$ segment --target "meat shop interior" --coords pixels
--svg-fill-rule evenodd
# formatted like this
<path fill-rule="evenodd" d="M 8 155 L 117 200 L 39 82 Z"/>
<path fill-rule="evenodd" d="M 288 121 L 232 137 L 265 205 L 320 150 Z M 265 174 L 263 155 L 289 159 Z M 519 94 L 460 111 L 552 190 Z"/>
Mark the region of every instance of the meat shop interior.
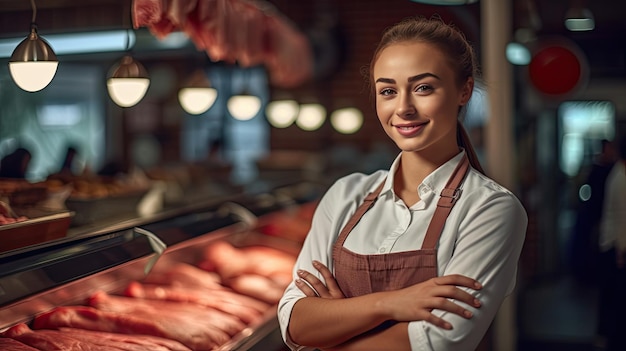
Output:
<path fill-rule="evenodd" d="M 504 302 L 493 322 L 489 351 L 605 350 L 606 341 L 599 333 L 600 255 L 595 224 L 602 211 L 603 183 L 589 177 L 601 162 L 617 160 L 604 152 L 626 132 L 626 2 L 603 0 L 314 0 L 0 0 L 0 284 L 0 340 L 20 341 L 20 335 L 37 335 L 39 342 L 65 342 L 60 327 L 73 327 L 76 340 L 101 342 L 100 346 L 124 344 L 132 333 L 143 335 L 133 342 L 152 350 L 288 350 L 280 337 L 275 305 L 292 276 L 293 263 L 306 236 L 317 202 L 335 180 L 350 173 L 388 169 L 399 151 L 381 129 L 364 74 L 383 29 L 408 16 L 439 17 L 460 29 L 475 48 L 483 79 L 476 85 L 463 122 L 487 174 L 517 195 L 529 217 L 515 290 Z M 89 327 L 90 322 L 111 325 L 109 330 Z M 53 68 L 21 68 L 28 64 Z M 199 315 L 198 303 L 209 312 Z"/>

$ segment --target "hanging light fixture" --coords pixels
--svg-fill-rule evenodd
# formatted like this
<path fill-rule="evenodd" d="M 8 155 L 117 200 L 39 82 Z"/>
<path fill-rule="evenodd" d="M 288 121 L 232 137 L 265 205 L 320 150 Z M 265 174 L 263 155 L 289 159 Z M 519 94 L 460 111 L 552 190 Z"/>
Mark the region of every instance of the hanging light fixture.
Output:
<path fill-rule="evenodd" d="M 13 52 L 9 61 L 9 69 L 12 77 L 16 84 L 25 91 L 34 92 L 41 90 L 47 86 L 52 80 L 56 72 L 58 65 L 58 61 L 54 52 L 48 43 L 41 37 L 37 34 L 36 15 L 36 6 L 34 0 L 31 0 L 31 6 L 33 11 L 30 34 L 18 45 Z"/>
<path fill-rule="evenodd" d="M 190 114 L 197 115 L 205 112 L 212 106 L 216 99 L 217 95 L 217 90 L 211 87 L 204 71 L 200 69 L 194 73 L 179 91 L 178 98 L 181 105 L 186 112 Z"/>
<path fill-rule="evenodd" d="M 326 110 L 324 106 L 320 104 L 316 103 L 307 103 L 300 105 L 299 113 L 295 122 L 297 126 L 306 131 L 314 131 L 320 128 L 323 124 L 326 118 Z"/>
<path fill-rule="evenodd" d="M 110 96 L 115 103 L 122 107 L 130 107 L 136 105 L 144 96 L 150 84 L 150 80 L 147 72 L 141 63 L 137 61 L 130 55 L 126 55 L 111 69 L 107 84 L 107 88 Z"/>
<path fill-rule="evenodd" d="M 542 28 L 542 21 L 539 15 L 536 7 L 535 0 L 524 0 L 516 3 L 516 14 L 520 17 L 519 26 L 514 33 L 514 39 L 507 44 L 505 51 L 507 60 L 512 64 L 517 65 L 524 66 L 529 64 L 532 56 L 530 47 L 537 38 L 536 33 Z"/>
<path fill-rule="evenodd" d="M 583 6 L 583 0 L 573 0 L 570 4 L 570 8 L 567 10 L 564 23 L 566 28 L 571 31 L 592 31 L 595 27 L 595 20 L 593 15 L 591 11 L 587 8 Z"/>
<path fill-rule="evenodd" d="M 362 112 L 358 109 L 354 107 L 348 107 L 336 110 L 331 114 L 330 119 L 331 124 L 336 131 L 343 134 L 354 134 L 362 127 L 363 123 L 363 116 Z"/>
<path fill-rule="evenodd" d="M 284 128 L 288 127 L 293 124 L 296 119 L 298 115 L 299 109 L 299 104 L 296 100 L 288 99 L 282 99 L 280 100 L 276 100 L 269 103 L 268 104 L 265 111 L 268 120 L 271 125 L 277 128 Z"/>
<path fill-rule="evenodd" d="M 261 107 L 261 100 L 258 96 L 252 95 L 246 92 L 241 93 L 241 94 L 230 97 L 227 103 L 228 110 L 233 117 L 238 120 L 247 120 L 251 119 L 258 114 Z"/>
<path fill-rule="evenodd" d="M 238 95 L 234 95 L 229 98 L 227 102 L 227 107 L 228 111 L 235 119 L 243 121 L 252 119 L 254 117 L 259 113 L 262 103 L 260 97 L 250 94 L 248 87 L 250 84 L 250 69 L 240 69 L 233 72 L 233 81 L 239 82 L 239 87 L 242 91 Z"/>

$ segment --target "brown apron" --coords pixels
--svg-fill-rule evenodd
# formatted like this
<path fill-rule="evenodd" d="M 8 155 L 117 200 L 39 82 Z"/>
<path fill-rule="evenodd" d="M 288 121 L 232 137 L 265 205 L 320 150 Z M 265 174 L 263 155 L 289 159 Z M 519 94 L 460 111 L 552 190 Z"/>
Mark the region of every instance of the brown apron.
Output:
<path fill-rule="evenodd" d="M 342 230 L 333 248 L 334 273 L 337 283 L 346 297 L 352 297 L 382 291 L 396 290 L 428 280 L 437 276 L 436 246 L 448 215 L 461 193 L 460 186 L 469 168 L 469 161 L 465 155 L 450 177 L 447 184 L 441 193 L 435 212 L 427 230 L 421 249 L 417 250 L 385 254 L 366 255 L 354 253 L 343 246 L 348 235 L 362 217 L 374 204 L 384 185 L 384 180 L 376 190 L 368 195 Z"/>
<path fill-rule="evenodd" d="M 366 255 L 352 252 L 343 246 L 348 235 L 364 214 L 372 207 L 383 187 L 384 181 L 380 184 L 376 190 L 368 195 L 342 230 L 333 247 L 334 276 L 345 297 L 353 297 L 375 292 L 396 290 L 428 280 L 438 275 L 437 268 L 436 247 L 446 220 L 452 208 L 461 194 L 460 186 L 469 168 L 469 162 L 466 154 L 455 169 L 441 193 L 435 212 L 427 230 L 421 249 L 394 253 Z"/>

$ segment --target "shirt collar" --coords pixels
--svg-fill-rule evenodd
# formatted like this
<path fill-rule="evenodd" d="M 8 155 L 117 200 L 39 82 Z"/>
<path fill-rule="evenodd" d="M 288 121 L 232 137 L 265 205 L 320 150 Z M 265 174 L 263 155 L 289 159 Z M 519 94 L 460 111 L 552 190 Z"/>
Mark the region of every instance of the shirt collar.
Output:
<path fill-rule="evenodd" d="M 447 183 L 452 173 L 465 154 L 465 151 L 462 147 L 460 152 L 427 176 L 419 187 L 427 191 L 432 191 L 438 195 Z M 393 193 L 394 178 L 393 176 L 399 167 L 401 152 L 400 152 L 395 159 L 390 167 L 389 172 L 384 185 L 381 191 L 381 195 L 388 193 Z M 419 191 L 419 189 L 415 189 L 415 191 Z"/>

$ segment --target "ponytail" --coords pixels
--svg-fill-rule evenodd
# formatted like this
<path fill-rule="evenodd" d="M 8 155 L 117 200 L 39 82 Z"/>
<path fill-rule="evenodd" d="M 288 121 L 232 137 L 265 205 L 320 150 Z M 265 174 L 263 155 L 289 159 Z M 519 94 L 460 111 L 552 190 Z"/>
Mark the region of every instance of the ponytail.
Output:
<path fill-rule="evenodd" d="M 457 119 L 457 142 L 460 146 L 464 148 L 467 155 L 470 163 L 472 167 L 479 171 L 480 173 L 485 174 L 483 169 L 477 156 L 468 134 L 467 133 L 461 121 Z"/>

